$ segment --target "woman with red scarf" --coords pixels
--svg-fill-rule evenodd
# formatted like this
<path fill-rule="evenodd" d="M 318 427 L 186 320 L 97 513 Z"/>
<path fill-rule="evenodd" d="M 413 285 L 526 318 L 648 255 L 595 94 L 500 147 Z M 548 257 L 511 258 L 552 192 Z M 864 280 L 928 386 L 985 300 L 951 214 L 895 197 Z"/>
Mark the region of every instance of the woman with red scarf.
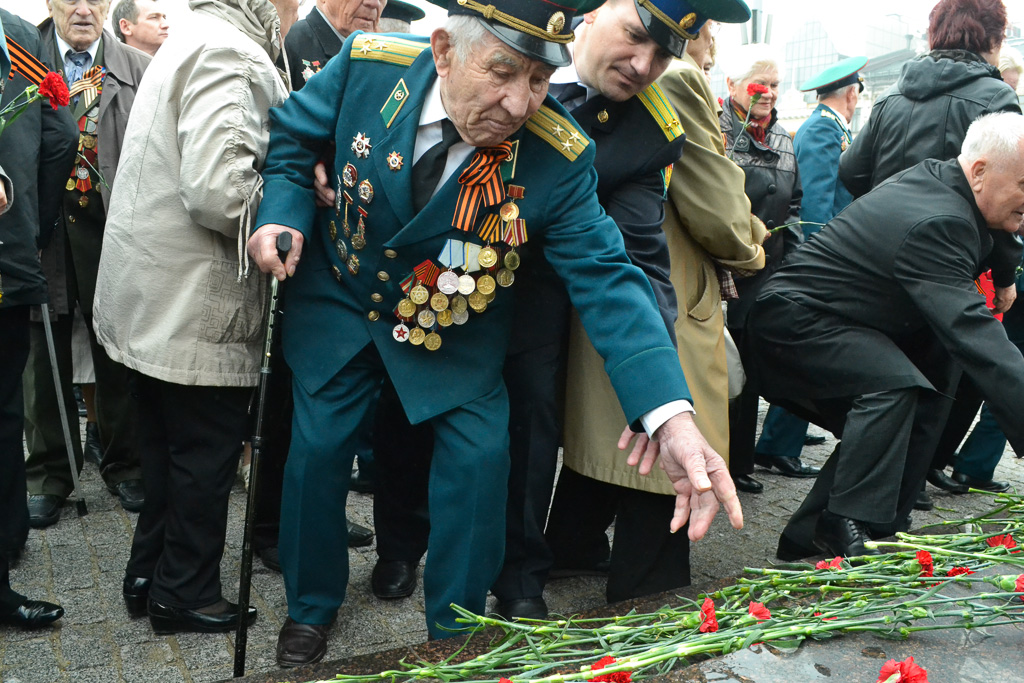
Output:
<path fill-rule="evenodd" d="M 728 156 L 745 172 L 745 191 L 751 203 L 751 210 L 769 230 L 798 221 L 802 192 L 792 138 L 778 122 L 775 108 L 781 77 L 780 65 L 766 45 L 756 44 L 739 47 L 732 55 L 724 55 L 729 97 L 724 101 L 720 121 Z M 738 490 L 759 493 L 764 487 L 750 476 L 753 472 L 758 400 L 757 390 L 749 386 L 730 406 L 730 471 Z M 795 249 L 802 239 L 802 229 L 798 225 L 772 234 L 765 244 L 766 268 L 751 277 L 736 280 L 736 287 L 739 297 L 728 303 L 727 326 L 736 343 L 742 347 L 743 330 L 748 309 L 766 278 L 777 268 L 786 254 Z"/>

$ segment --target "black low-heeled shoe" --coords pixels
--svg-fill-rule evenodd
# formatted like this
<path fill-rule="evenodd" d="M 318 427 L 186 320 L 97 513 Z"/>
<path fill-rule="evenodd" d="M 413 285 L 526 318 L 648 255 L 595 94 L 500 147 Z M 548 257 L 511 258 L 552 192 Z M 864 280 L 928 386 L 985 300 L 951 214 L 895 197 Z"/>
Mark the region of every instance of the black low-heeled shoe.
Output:
<path fill-rule="evenodd" d="M 126 575 L 123 582 L 123 588 L 122 593 L 126 608 L 131 618 L 139 618 L 147 615 L 148 604 L 148 600 L 151 584 L 151 579 L 135 576 Z"/>
<path fill-rule="evenodd" d="M 756 494 L 763 492 L 764 487 L 762 483 L 756 480 L 752 477 L 748 475 L 737 475 L 732 477 L 736 488 L 740 491 Z"/>
<path fill-rule="evenodd" d="M 185 632 L 213 633 L 234 631 L 238 627 L 239 613 L 237 604 L 225 601 L 225 610 L 210 614 L 196 610 L 172 607 L 150 600 L 148 606 L 149 619 L 154 633 L 162 635 Z M 256 608 L 248 607 L 247 623 L 251 624 L 257 617 Z"/>
<path fill-rule="evenodd" d="M 0 614 L 0 623 L 12 625 L 25 630 L 29 630 L 41 628 L 55 622 L 63 616 L 64 612 L 62 607 L 55 604 L 37 600 L 25 599 L 22 603 L 6 614 Z"/>

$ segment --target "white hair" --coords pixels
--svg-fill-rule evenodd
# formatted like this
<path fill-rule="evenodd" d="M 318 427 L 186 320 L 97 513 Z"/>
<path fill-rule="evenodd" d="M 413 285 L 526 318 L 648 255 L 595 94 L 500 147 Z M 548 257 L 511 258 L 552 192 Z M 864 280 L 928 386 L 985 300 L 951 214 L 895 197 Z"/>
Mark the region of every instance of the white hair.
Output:
<path fill-rule="evenodd" d="M 446 32 L 460 62 L 468 61 L 473 51 L 488 35 L 492 35 L 485 27 L 483 19 L 475 16 L 463 15 L 453 15 L 448 18 L 444 26 Z"/>
<path fill-rule="evenodd" d="M 829 99 L 836 98 L 844 99 L 851 89 L 860 89 L 860 83 L 854 83 L 837 89 L 817 96 L 817 102 L 824 102 Z"/>
<path fill-rule="evenodd" d="M 731 81 L 736 84 L 746 80 L 757 74 L 772 70 L 777 71 L 780 81 L 783 74 L 782 61 L 776 51 L 768 45 L 760 43 L 755 43 L 736 47 L 728 50 L 721 50 L 721 56 L 720 67 Z"/>
<path fill-rule="evenodd" d="M 982 115 L 969 126 L 962 146 L 960 159 L 968 164 L 983 159 L 1001 164 L 1020 159 L 1024 154 L 1022 147 L 1024 140 L 1024 116 L 1010 111 Z"/>

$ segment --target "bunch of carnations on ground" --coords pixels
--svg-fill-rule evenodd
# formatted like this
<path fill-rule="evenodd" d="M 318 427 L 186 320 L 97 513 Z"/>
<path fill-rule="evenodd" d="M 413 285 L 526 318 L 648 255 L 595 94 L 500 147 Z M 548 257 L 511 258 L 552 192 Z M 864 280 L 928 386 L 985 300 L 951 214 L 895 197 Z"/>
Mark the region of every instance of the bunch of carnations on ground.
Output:
<path fill-rule="evenodd" d="M 505 683 L 591 681 L 629 683 L 701 659 L 769 642 L 781 649 L 794 649 L 807 639 L 823 640 L 849 633 L 872 633 L 882 637 L 908 639 L 917 631 L 980 628 L 1024 623 L 1024 555 L 1015 538 L 1024 539 L 1024 497 L 999 493 L 992 496 L 998 507 L 979 517 L 936 525 L 961 531 L 931 535 L 898 534 L 897 540 L 869 543 L 887 554 L 850 560 L 838 557 L 812 564 L 796 563 L 746 570 L 744 576 L 728 587 L 699 596 L 697 601 L 683 598 L 655 612 L 600 618 L 507 621 L 476 615 L 453 605 L 475 636 L 492 638 L 489 652 L 470 658 L 459 651 L 439 663 L 422 662 L 370 675 L 340 675 L 330 680 L 359 681 L 438 679 L 445 682 L 471 680 Z M 927 673 L 912 660 L 886 662 L 879 674 L 879 682 L 927 683 Z"/>

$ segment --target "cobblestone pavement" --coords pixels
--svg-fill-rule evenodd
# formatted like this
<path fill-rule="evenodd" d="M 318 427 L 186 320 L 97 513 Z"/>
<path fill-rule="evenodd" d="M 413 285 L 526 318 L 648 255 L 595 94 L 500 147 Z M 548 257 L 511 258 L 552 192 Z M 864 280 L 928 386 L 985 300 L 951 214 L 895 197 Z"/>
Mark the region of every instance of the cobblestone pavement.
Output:
<path fill-rule="evenodd" d="M 73 505 L 66 505 L 59 523 L 47 529 L 31 531 L 25 553 L 12 573 L 13 587 L 32 597 L 60 602 L 67 613 L 54 629 L 27 633 L 0 626 L 0 680 L 9 683 L 104 683 L 144 681 L 148 683 L 215 681 L 231 677 L 233 634 L 188 634 L 155 637 L 146 619 L 129 620 L 119 593 L 137 515 L 124 512 L 105 488 L 94 465 L 87 464 L 81 479 L 90 513 L 79 519 Z M 736 532 L 720 514 L 706 537 L 692 548 L 693 581 L 697 584 L 740 573 L 744 566 L 766 566 L 773 561 L 778 534 L 811 485 L 812 480 L 787 478 L 763 472 L 755 475 L 766 485 L 761 495 L 741 494 L 747 526 Z M 426 639 L 422 587 L 407 600 L 381 601 L 372 595 L 368 584 L 376 552 L 373 547 L 350 551 L 351 567 L 349 597 L 331 634 L 327 661 L 422 642 Z M 248 673 L 275 669 L 274 650 L 277 634 L 287 613 L 281 577 L 255 561 L 252 602 L 260 614 L 249 635 Z M 604 604 L 603 580 L 591 577 L 551 581 L 545 596 L 554 613 L 572 613 Z M 240 482 L 232 491 L 227 546 L 222 563 L 225 597 L 236 598 L 245 497 Z M 937 505 L 932 513 L 914 513 L 915 527 L 985 510 L 986 495 L 956 496 L 928 487 Z M 1024 484 L 1024 465 L 1007 450 L 995 477 Z M 372 525 L 371 496 L 352 494 L 348 513 L 355 522 Z M 825 445 L 804 449 L 804 462 L 820 465 L 835 444 L 831 437 Z"/>

